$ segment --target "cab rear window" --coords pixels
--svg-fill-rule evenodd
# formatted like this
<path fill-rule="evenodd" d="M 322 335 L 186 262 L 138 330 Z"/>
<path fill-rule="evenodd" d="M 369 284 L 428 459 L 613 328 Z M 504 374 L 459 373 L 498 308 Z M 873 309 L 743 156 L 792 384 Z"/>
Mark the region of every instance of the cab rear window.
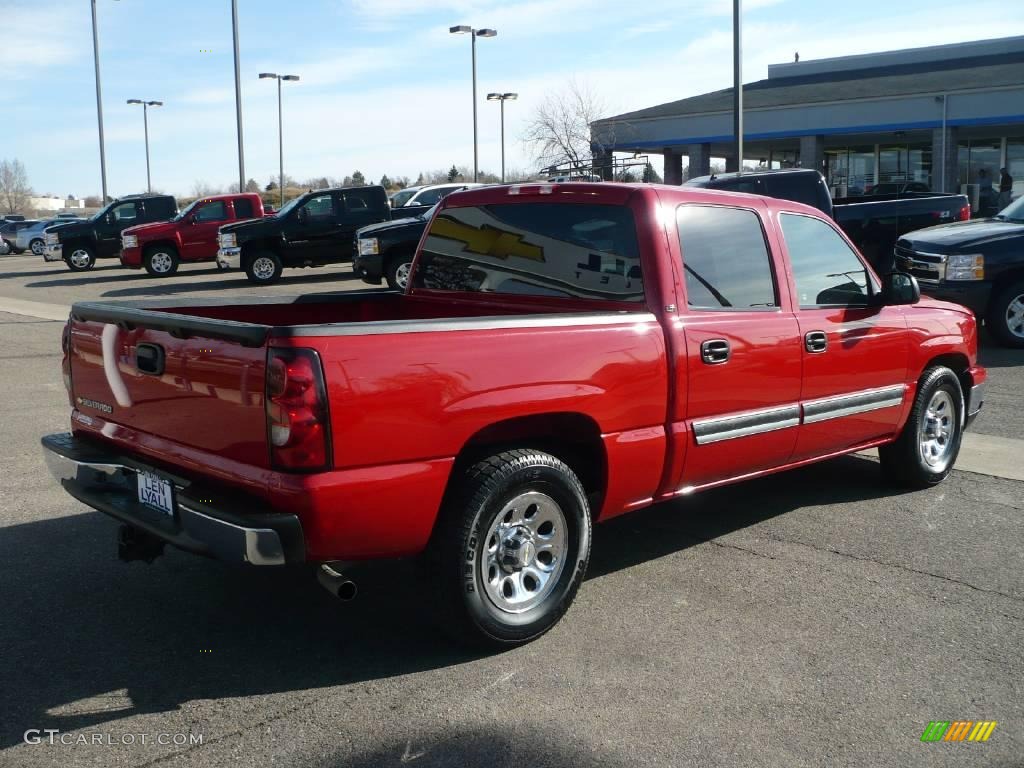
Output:
<path fill-rule="evenodd" d="M 642 274 L 633 211 L 622 206 L 545 203 L 518 203 L 444 209 L 432 220 L 414 276 L 414 286 L 430 289 L 636 302 L 644 301 Z"/>

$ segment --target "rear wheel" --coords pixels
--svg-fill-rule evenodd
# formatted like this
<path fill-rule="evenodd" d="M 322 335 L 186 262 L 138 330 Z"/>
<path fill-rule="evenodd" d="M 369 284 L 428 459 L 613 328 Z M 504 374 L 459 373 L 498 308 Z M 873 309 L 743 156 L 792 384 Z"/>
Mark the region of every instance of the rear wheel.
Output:
<path fill-rule="evenodd" d="M 449 494 L 430 551 L 439 613 L 444 616 L 443 627 L 456 633 L 458 639 L 500 647 L 510 647 L 534 640 L 555 625 L 569 608 L 583 579 L 589 555 L 591 532 L 590 510 L 583 488 L 573 471 L 559 459 L 537 450 L 521 449 L 498 453 L 468 468 Z"/>
<path fill-rule="evenodd" d="M 409 253 L 391 257 L 388 261 L 385 272 L 385 278 L 390 288 L 405 291 L 408 285 L 413 258 L 413 254 Z"/>
<path fill-rule="evenodd" d="M 260 251 L 253 254 L 246 262 L 246 273 L 250 282 L 257 284 L 271 284 L 279 280 L 283 270 L 283 266 L 279 257 L 271 251 Z"/>
<path fill-rule="evenodd" d="M 144 266 L 147 272 L 153 276 L 163 277 L 172 275 L 177 271 L 179 264 L 179 257 L 175 248 L 168 246 L 156 246 L 146 250 L 143 259 Z"/>
<path fill-rule="evenodd" d="M 919 382 L 917 392 L 906 424 L 895 442 L 878 448 L 883 475 L 893 484 L 910 488 L 925 488 L 938 484 L 952 471 L 961 445 L 964 421 L 964 399 L 960 382 L 954 371 L 942 366 L 936 366 L 926 370 Z"/>
<path fill-rule="evenodd" d="M 65 261 L 69 269 L 76 272 L 90 270 L 95 264 L 95 254 L 89 246 L 81 245 L 75 245 L 67 248 L 67 256 L 65 256 Z"/>
<path fill-rule="evenodd" d="M 986 326 L 999 342 L 1006 346 L 1017 348 L 1024 348 L 1024 280 L 1019 280 L 997 292 L 990 305 L 986 320 Z"/>
<path fill-rule="evenodd" d="M 30 241 L 29 247 L 32 253 L 37 256 L 41 256 L 44 254 L 45 246 L 44 240 L 37 238 Z"/>

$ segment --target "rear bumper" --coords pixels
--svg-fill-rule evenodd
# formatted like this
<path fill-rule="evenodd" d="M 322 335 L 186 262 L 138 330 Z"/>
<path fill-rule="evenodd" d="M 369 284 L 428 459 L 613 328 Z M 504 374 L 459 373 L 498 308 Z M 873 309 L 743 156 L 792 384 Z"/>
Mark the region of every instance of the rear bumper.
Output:
<path fill-rule="evenodd" d="M 152 535 L 181 549 L 227 562 L 265 566 L 301 563 L 306 560 L 302 526 L 295 515 L 263 512 L 255 513 L 243 512 L 231 505 L 211 498 L 200 499 L 196 496 L 207 496 L 191 486 L 189 482 L 65 433 L 44 436 L 42 443 L 44 457 L 51 472 L 69 494 L 84 504 Z M 137 483 L 138 471 L 150 471 L 173 483 L 173 518 L 138 502 Z"/>
<path fill-rule="evenodd" d="M 241 261 L 241 247 L 232 247 L 230 248 L 220 248 L 217 252 L 216 260 L 219 267 L 223 269 L 239 269 Z"/>
<path fill-rule="evenodd" d="M 63 255 L 62 244 L 58 243 L 57 244 L 47 245 L 44 251 L 44 260 L 48 262 L 55 262 L 63 260 Z"/>

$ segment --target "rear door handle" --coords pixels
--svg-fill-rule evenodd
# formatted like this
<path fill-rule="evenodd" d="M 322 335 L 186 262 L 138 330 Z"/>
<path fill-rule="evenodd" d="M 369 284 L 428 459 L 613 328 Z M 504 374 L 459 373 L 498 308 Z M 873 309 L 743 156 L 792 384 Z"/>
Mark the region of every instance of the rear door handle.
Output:
<path fill-rule="evenodd" d="M 702 342 L 701 347 L 701 356 L 704 363 L 709 365 L 722 364 L 729 360 L 731 353 L 729 342 L 723 339 L 713 339 Z"/>
<path fill-rule="evenodd" d="M 808 353 L 821 353 L 827 351 L 828 342 L 826 333 L 822 331 L 810 331 L 805 334 L 804 338 L 805 348 Z"/>

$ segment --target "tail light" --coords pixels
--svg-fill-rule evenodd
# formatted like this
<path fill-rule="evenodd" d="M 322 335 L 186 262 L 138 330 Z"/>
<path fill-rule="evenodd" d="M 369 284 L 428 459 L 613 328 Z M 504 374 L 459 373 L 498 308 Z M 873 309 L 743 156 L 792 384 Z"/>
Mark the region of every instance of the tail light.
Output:
<path fill-rule="evenodd" d="M 283 348 L 269 350 L 266 380 L 266 396 L 265 405 L 272 466 L 289 471 L 316 471 L 328 468 L 331 463 L 329 415 L 322 367 L 318 354 L 313 349 L 288 349 Z"/>
<path fill-rule="evenodd" d="M 61 339 L 62 357 L 61 367 L 63 380 L 67 393 L 70 405 L 74 408 L 75 404 L 73 394 L 70 356 L 71 352 L 70 347 L 70 320 L 64 326 Z"/>
<path fill-rule="evenodd" d="M 969 221 L 971 214 L 971 208 L 969 204 L 962 207 L 961 208 L 958 213 L 957 218 L 958 221 Z"/>

